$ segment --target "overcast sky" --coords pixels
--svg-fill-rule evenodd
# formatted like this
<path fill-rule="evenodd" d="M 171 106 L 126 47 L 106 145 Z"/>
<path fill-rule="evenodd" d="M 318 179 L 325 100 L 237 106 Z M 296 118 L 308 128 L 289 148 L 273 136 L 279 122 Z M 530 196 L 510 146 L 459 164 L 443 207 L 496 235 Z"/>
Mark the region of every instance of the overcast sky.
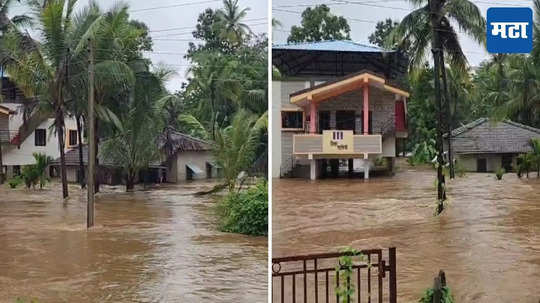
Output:
<path fill-rule="evenodd" d="M 303 0 L 273 0 L 272 5 L 273 12 L 273 17 L 282 23 L 282 26 L 273 29 L 273 39 L 274 43 L 285 43 L 289 34 L 292 25 L 299 25 L 301 20 L 301 12 L 306 9 L 306 5 L 313 6 L 317 4 L 325 4 L 329 5 L 332 13 L 347 18 L 351 29 L 351 39 L 358 42 L 368 43 L 368 37 L 375 29 L 376 22 L 389 18 L 399 21 L 410 12 L 414 7 L 408 1 L 400 0 L 344 0 L 340 1 L 330 0 L 315 0 L 309 1 Z M 480 46 L 470 39 L 460 33 L 460 40 L 465 53 L 469 62 L 472 66 L 476 66 L 485 59 L 490 57 L 484 48 Z M 471 0 L 478 6 L 485 18 L 488 7 L 500 6 L 519 6 L 532 7 L 532 0 Z"/>
<path fill-rule="evenodd" d="M 188 48 L 189 41 L 193 40 L 191 33 L 194 29 L 197 21 L 198 15 L 207 8 L 217 9 L 222 7 L 222 0 L 129 0 L 124 2 L 129 4 L 131 17 L 147 24 L 154 39 L 154 52 L 146 54 L 155 63 L 163 63 L 175 69 L 178 73 L 167 85 L 168 89 L 173 92 L 181 87 L 181 82 L 185 77 L 188 62 L 182 58 Z M 249 7 L 245 23 L 247 23 L 255 33 L 267 33 L 267 2 L 263 0 L 238 0 L 241 8 Z M 97 0 L 104 10 L 112 6 L 119 1 L 104 0 Z M 25 8 L 17 5 L 12 11 L 12 15 L 21 13 Z M 88 4 L 89 0 L 79 0 L 76 7 L 82 7 Z"/>

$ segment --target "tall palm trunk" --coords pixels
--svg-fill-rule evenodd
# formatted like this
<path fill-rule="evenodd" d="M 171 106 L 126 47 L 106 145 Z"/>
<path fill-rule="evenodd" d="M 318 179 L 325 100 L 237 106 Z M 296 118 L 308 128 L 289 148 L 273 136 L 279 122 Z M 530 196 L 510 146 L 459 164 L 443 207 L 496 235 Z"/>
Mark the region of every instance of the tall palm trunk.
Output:
<path fill-rule="evenodd" d="M 2 155 L 2 143 L 0 138 L 0 184 L 1 186 L 4 182 L 5 177 L 4 176 L 3 160 Z"/>
<path fill-rule="evenodd" d="M 441 88 L 441 73 L 440 71 L 441 67 L 440 52 L 442 51 L 441 42 L 439 34 L 439 28 L 442 4 L 440 0 L 429 0 L 430 14 L 430 20 L 432 28 L 432 50 L 434 62 L 434 78 L 435 90 L 438 112 L 437 141 L 436 140 L 438 153 L 437 158 L 438 165 L 437 168 L 437 194 L 438 200 L 437 213 L 441 213 L 444 209 L 444 200 L 446 199 L 445 188 L 445 182 L 443 172 L 442 170 L 444 165 L 443 152 L 443 120 L 442 111 Z"/>
<path fill-rule="evenodd" d="M 100 187 L 100 174 L 99 157 L 97 156 L 99 153 L 99 142 L 98 119 L 95 120 L 95 125 L 94 129 L 95 135 L 94 141 L 95 145 L 95 152 L 96 154 L 95 161 L 94 190 L 95 188 L 94 192 L 98 194 Z"/>
<path fill-rule="evenodd" d="M 56 128 L 58 139 L 60 155 L 61 177 L 62 185 L 63 199 L 67 198 L 69 194 L 68 189 L 66 169 L 65 160 L 65 152 L 64 147 L 65 149 L 64 126 L 64 115 L 62 110 L 59 105 L 56 111 Z"/>
<path fill-rule="evenodd" d="M 212 122 L 211 130 L 212 140 L 216 139 L 215 138 L 215 122 L 216 118 L 215 107 L 215 90 L 214 85 L 212 82 L 211 89 L 211 101 L 212 113 L 211 124 Z"/>
<path fill-rule="evenodd" d="M 455 177 L 453 160 L 452 147 L 452 117 L 450 109 L 450 99 L 448 91 L 447 84 L 446 68 L 444 62 L 444 52 L 442 49 L 440 53 L 440 59 L 442 71 L 442 79 L 443 83 L 445 104 L 447 129 L 446 130 L 448 134 L 448 151 L 449 171 L 450 179 L 454 179 Z M 457 103 L 457 100 L 454 101 Z"/>
<path fill-rule="evenodd" d="M 82 115 L 77 115 L 76 118 L 77 128 L 78 142 L 79 164 L 79 168 L 80 172 L 79 174 L 81 189 L 84 189 L 86 186 L 85 173 L 85 169 L 83 155 L 82 135 L 81 116 Z"/>
<path fill-rule="evenodd" d="M 2 147 L 1 136 L 0 138 L 0 185 L 4 183 L 4 173 L 3 164 L 2 151 Z M 0 102 L 4 101 L 3 100 L 3 96 L 2 92 L 3 84 L 4 73 L 3 66 L 4 65 L 0 64 Z M 9 139 L 9 131 L 5 129 L 6 133 L 6 137 Z M 2 131 L 3 130 L 0 130 L 0 136 Z"/>

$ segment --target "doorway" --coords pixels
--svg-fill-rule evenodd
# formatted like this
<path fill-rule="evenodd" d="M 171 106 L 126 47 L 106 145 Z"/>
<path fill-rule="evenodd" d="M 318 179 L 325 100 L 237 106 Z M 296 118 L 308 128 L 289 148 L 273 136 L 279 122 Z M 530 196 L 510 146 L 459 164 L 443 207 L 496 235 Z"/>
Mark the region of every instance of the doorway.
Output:
<path fill-rule="evenodd" d="M 336 111 L 336 129 L 339 130 L 350 130 L 354 131 L 355 129 L 355 112 L 353 111 Z"/>
<path fill-rule="evenodd" d="M 487 159 L 485 158 L 481 158 L 477 159 L 477 172 L 487 172 Z"/>

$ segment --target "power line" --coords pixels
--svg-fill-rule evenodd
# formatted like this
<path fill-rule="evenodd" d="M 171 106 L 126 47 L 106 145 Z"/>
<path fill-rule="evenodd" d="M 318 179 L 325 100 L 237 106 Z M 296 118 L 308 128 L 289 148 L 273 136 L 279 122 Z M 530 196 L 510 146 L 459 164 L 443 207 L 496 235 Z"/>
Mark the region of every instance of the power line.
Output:
<path fill-rule="evenodd" d="M 221 0 L 210 0 L 208 1 L 202 1 L 187 3 L 173 5 L 161 6 L 152 7 L 140 9 L 134 9 L 128 10 L 131 12 L 137 12 L 153 10 L 169 8 L 181 7 L 188 6 L 204 4 L 212 3 L 221 2 Z"/>

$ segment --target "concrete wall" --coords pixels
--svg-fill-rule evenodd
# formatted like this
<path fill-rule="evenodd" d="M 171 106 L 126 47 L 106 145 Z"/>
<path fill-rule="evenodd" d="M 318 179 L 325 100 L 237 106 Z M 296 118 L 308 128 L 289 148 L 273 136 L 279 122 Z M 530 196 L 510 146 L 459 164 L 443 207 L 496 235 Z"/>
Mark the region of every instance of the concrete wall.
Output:
<path fill-rule="evenodd" d="M 457 162 L 464 167 L 466 171 L 471 172 L 477 172 L 478 169 L 477 164 L 477 159 L 486 159 L 487 172 L 494 172 L 502 166 L 502 154 L 459 154 L 455 157 Z M 517 157 L 513 155 L 512 160 L 512 166 L 515 167 Z"/>
<path fill-rule="evenodd" d="M 19 146 L 9 145 L 4 145 L 2 150 L 3 162 L 4 166 L 25 165 L 34 164 L 33 152 L 42 153 L 56 159 L 60 156 L 57 136 L 51 127 L 55 120 L 51 118 L 40 124 L 37 128 L 46 130 L 46 142 L 45 146 L 35 146 L 35 131 L 30 134 Z M 65 121 L 66 129 L 76 129 L 76 123 L 75 119 L 66 117 Z M 18 130 L 18 127 L 14 129 L 10 121 L 10 130 Z M 67 145 L 65 150 L 68 150 Z"/>
<path fill-rule="evenodd" d="M 187 170 L 186 165 L 189 164 L 197 166 L 198 168 L 202 170 L 201 174 L 194 176 L 194 179 L 203 179 L 207 178 L 206 168 L 206 164 L 212 161 L 213 157 L 210 151 L 198 151 L 196 152 L 185 152 L 177 153 L 176 160 L 176 165 L 173 165 L 172 169 L 175 168 L 176 176 L 172 170 L 171 171 L 169 181 L 178 183 L 181 182 L 185 182 L 187 179 Z"/>

